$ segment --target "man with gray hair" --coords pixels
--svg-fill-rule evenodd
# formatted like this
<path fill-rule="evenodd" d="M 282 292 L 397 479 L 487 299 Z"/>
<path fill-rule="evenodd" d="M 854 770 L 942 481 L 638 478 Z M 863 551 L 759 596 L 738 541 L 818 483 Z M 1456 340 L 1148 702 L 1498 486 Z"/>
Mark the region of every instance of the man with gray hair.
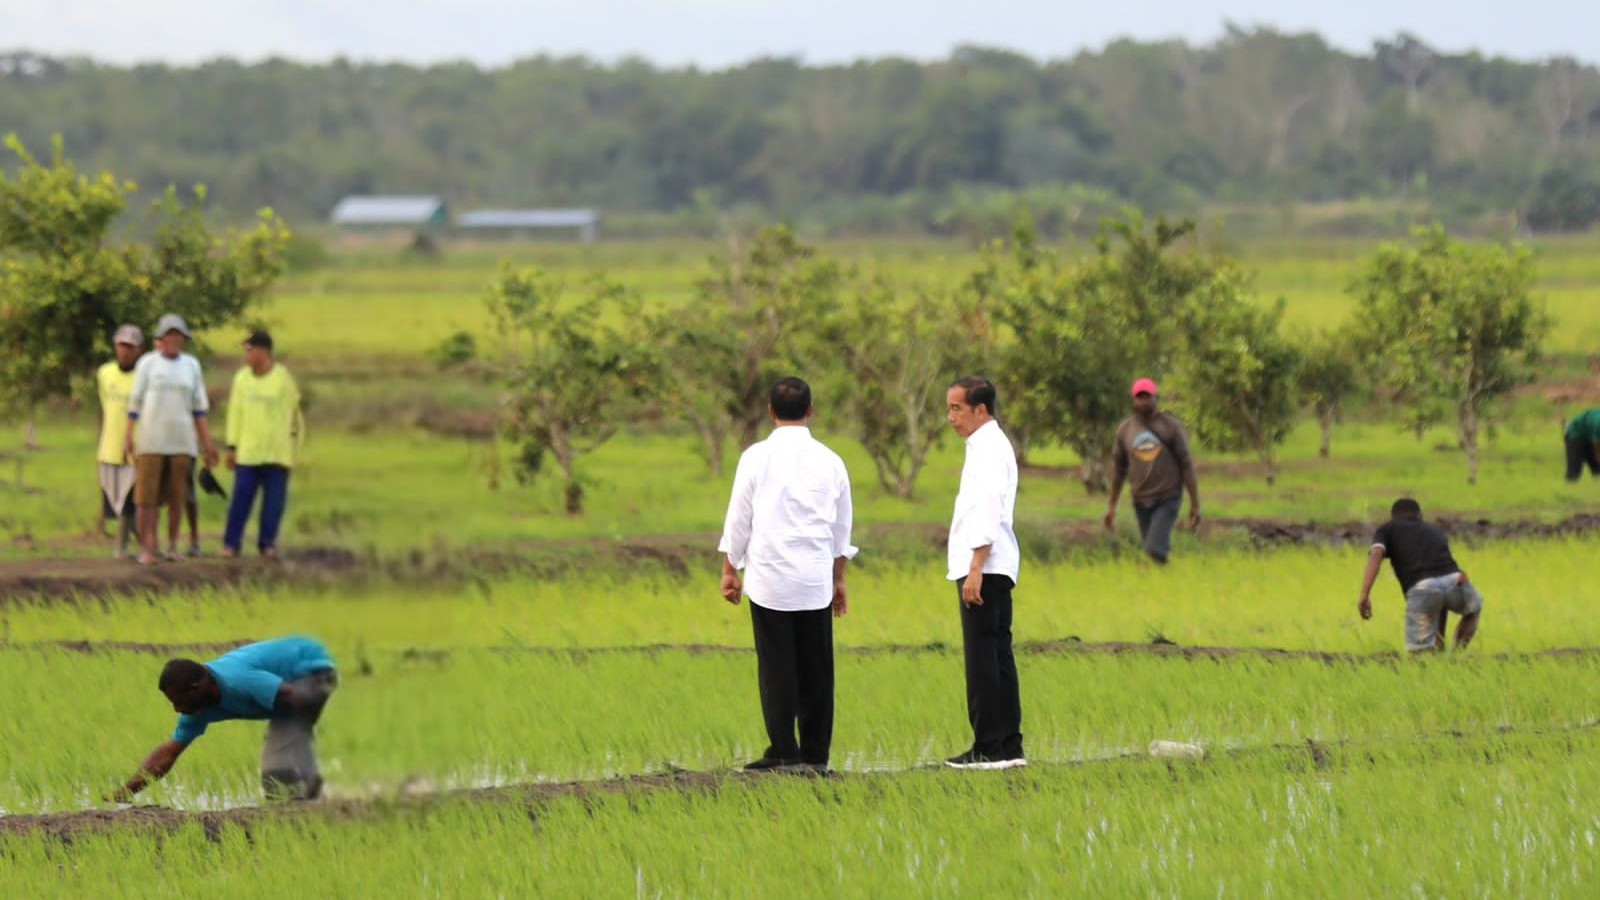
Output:
<path fill-rule="evenodd" d="M 208 424 L 209 403 L 200 362 L 184 351 L 191 336 L 186 322 L 175 314 L 162 315 L 155 330 L 156 352 L 147 354 L 137 363 L 128 404 L 129 425 L 125 451 L 136 467 L 135 495 L 141 551 L 137 561 L 142 565 L 157 564 L 159 514 L 162 504 L 170 507 L 168 559 L 177 559 L 178 520 L 191 493 L 190 480 L 196 458 L 203 454 L 207 465 L 216 465 L 219 457 Z"/>

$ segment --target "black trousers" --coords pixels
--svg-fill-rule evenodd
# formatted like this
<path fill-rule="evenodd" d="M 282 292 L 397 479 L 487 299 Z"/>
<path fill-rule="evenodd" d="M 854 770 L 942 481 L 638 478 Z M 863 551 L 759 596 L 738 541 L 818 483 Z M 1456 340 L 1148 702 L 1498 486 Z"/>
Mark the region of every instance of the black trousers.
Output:
<path fill-rule="evenodd" d="M 964 643 L 968 714 L 974 736 L 973 750 L 992 758 L 1018 758 L 1022 756 L 1021 711 L 1018 676 L 1012 647 L 1013 581 L 1005 575 L 984 574 L 980 592 L 983 602 L 980 606 L 960 605 Z M 957 581 L 958 596 L 965 580 Z"/>
<path fill-rule="evenodd" d="M 1566 480 L 1570 482 L 1578 481 L 1586 465 L 1592 476 L 1600 477 L 1600 456 L 1597 452 L 1594 442 L 1574 437 L 1565 438 L 1567 464 Z"/>
<path fill-rule="evenodd" d="M 793 612 L 770 610 L 750 601 L 758 669 L 761 703 L 769 744 L 765 757 L 821 765 L 828 764 L 833 727 L 834 708 L 833 609 Z"/>

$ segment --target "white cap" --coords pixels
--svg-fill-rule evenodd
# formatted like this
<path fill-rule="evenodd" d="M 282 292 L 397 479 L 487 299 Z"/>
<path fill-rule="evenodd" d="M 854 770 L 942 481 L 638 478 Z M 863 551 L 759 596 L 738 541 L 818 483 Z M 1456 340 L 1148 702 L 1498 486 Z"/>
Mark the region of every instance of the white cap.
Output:
<path fill-rule="evenodd" d="M 170 332 L 177 331 L 188 339 L 192 336 L 185 320 L 180 316 L 168 313 L 164 315 L 159 319 L 154 333 L 157 338 L 163 337 Z"/>

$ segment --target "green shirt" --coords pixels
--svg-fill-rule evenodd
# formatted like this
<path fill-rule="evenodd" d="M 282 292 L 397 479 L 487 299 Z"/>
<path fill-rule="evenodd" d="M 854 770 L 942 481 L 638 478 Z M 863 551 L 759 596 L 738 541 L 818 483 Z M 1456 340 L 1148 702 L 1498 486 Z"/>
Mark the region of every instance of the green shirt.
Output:
<path fill-rule="evenodd" d="M 226 442 L 240 465 L 272 465 L 293 466 L 297 446 L 303 435 L 303 422 L 300 411 L 300 393 L 294 379 L 285 366 L 276 362 L 265 375 L 258 376 L 248 367 L 240 369 L 234 378 L 226 414 Z"/>
<path fill-rule="evenodd" d="M 1567 438 L 1591 442 L 1600 441 L 1600 406 L 1579 415 L 1570 421 L 1565 432 Z"/>

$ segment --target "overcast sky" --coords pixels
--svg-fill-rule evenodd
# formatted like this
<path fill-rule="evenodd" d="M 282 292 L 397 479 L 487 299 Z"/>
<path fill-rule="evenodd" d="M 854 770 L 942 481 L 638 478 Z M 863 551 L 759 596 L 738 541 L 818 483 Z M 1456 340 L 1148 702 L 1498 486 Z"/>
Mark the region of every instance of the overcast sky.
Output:
<path fill-rule="evenodd" d="M 962 42 L 1005 47 L 1043 58 L 1067 56 L 1121 37 L 1214 40 L 1225 20 L 1292 31 L 1315 30 L 1345 49 L 1368 50 L 1373 40 L 1407 30 L 1437 48 L 1452 51 L 1471 49 L 1526 59 L 1565 55 L 1600 63 L 1600 3 L 1595 0 L 1521 0 L 1481 4 L 1447 0 L 1342 0 L 1336 3 L 1291 3 L 1284 0 L 747 0 L 205 0 L 0 0 L 0 50 L 25 49 L 123 63 L 153 59 L 184 64 L 225 55 L 252 60 L 272 55 L 319 61 L 335 56 L 419 62 L 466 58 L 489 66 L 540 53 L 584 54 L 608 61 L 633 53 L 662 63 L 721 67 L 764 55 L 797 55 L 814 64 L 893 54 L 934 59 Z"/>

